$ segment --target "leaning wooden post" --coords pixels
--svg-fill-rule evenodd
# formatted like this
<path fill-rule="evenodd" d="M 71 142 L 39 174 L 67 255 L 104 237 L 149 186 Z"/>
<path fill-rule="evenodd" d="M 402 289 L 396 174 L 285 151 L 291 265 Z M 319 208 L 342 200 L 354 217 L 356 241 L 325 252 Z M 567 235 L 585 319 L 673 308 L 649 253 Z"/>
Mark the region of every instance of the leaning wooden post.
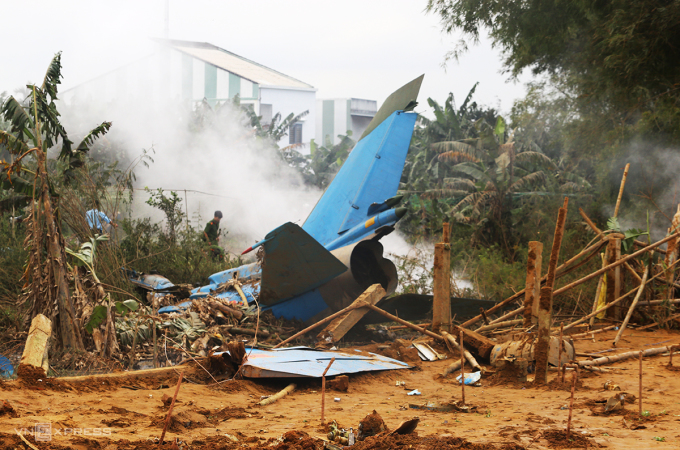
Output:
<path fill-rule="evenodd" d="M 461 399 L 463 406 L 465 403 L 465 372 L 464 365 L 465 359 L 464 352 L 465 354 L 464 345 L 464 334 L 462 330 L 461 330 L 459 335 L 459 339 L 461 359 Z"/>
<path fill-rule="evenodd" d="M 163 445 L 165 435 L 168 427 L 171 420 L 172 413 L 176 400 L 180 387 L 183 377 L 184 372 L 180 372 L 175 392 L 165 420 L 164 427 L 160 438 L 159 445 Z"/>
<path fill-rule="evenodd" d="M 435 333 L 442 329 L 446 331 L 450 331 L 451 314 L 450 303 L 450 255 L 449 232 L 449 223 L 443 223 L 443 230 L 442 243 L 435 244 L 434 265 L 433 271 L 434 281 L 433 292 L 434 296 L 433 301 L 433 314 L 432 329 Z"/>
<path fill-rule="evenodd" d="M 547 384 L 548 362 L 548 358 L 552 312 L 552 303 L 553 289 L 557 264 L 566 221 L 568 201 L 568 197 L 565 197 L 564 204 L 559 210 L 553 242 L 548 268 L 545 286 L 541 288 L 540 293 L 538 312 L 538 326 L 537 339 L 535 348 L 536 362 L 534 383 L 539 384 Z"/>
<path fill-rule="evenodd" d="M 321 412 L 321 421 L 322 425 L 324 423 L 325 403 L 325 378 L 326 374 L 335 360 L 334 356 L 330 361 L 328 365 L 322 375 L 322 391 Z"/>
<path fill-rule="evenodd" d="M 525 291 L 524 308 L 524 327 L 529 327 L 537 323 L 538 315 L 538 306 L 540 295 L 540 287 L 543 244 L 538 241 L 530 241 L 529 245 L 527 265 L 527 273 Z"/>

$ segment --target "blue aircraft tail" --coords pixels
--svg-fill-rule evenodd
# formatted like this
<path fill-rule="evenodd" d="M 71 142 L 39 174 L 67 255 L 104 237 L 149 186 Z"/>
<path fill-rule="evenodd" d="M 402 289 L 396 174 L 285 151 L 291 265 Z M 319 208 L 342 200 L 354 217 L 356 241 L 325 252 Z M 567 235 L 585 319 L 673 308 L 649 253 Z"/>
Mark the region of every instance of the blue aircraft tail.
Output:
<path fill-rule="evenodd" d="M 357 242 L 374 232 L 369 225 L 371 219 L 377 212 L 386 210 L 380 206 L 388 203 L 396 195 L 413 131 L 417 114 L 407 111 L 415 106 L 415 102 L 423 77 L 421 76 L 392 94 L 384 103 L 330 185 L 306 220 L 302 228 L 312 237 L 329 250 Z M 350 239 L 340 239 L 346 232 Z"/>

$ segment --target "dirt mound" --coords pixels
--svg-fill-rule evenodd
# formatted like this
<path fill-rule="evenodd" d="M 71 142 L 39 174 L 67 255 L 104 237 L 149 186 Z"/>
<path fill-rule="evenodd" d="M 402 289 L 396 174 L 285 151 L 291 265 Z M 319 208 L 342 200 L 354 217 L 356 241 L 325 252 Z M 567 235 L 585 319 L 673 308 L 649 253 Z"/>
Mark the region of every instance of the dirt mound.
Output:
<path fill-rule="evenodd" d="M 310 437 L 305 431 L 294 430 L 285 433 L 282 438 L 282 442 L 277 445 L 270 447 L 266 447 L 274 450 L 316 450 L 323 447 L 323 444 L 321 440 Z"/>
<path fill-rule="evenodd" d="M 567 435 L 566 430 L 546 430 L 541 435 L 542 438 L 548 441 L 550 448 L 559 449 L 582 448 L 601 448 L 600 444 L 599 444 L 588 437 L 580 433 L 572 431 L 568 438 Z"/>
<path fill-rule="evenodd" d="M 416 432 L 408 435 L 399 435 L 387 436 L 383 435 L 370 437 L 352 446 L 352 450 L 382 450 L 405 449 L 439 450 L 452 449 L 481 450 L 524 450 L 525 448 L 515 443 L 505 444 L 499 447 L 492 444 L 474 444 L 462 438 L 455 437 L 450 435 L 420 437 Z"/>

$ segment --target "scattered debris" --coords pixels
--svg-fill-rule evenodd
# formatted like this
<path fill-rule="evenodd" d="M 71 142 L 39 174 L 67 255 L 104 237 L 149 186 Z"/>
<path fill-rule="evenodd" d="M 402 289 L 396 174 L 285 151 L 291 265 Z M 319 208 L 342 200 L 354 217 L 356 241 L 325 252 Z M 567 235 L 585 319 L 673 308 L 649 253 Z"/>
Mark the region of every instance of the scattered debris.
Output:
<path fill-rule="evenodd" d="M 276 394 L 269 397 L 257 403 L 261 406 L 265 406 L 275 402 L 284 397 L 295 390 L 297 384 L 291 383 L 285 388 Z"/>
<path fill-rule="evenodd" d="M 377 435 L 383 432 L 387 429 L 383 420 L 381 416 L 373 409 L 373 412 L 360 421 L 358 429 L 358 433 L 357 437 L 358 441 L 362 441 L 368 437 Z"/>

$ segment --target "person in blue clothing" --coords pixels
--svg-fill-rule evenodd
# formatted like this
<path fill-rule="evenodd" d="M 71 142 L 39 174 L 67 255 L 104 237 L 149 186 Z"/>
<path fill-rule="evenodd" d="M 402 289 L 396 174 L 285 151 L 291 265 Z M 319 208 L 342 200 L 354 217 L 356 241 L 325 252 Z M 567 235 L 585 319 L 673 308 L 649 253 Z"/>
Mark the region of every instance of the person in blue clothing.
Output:
<path fill-rule="evenodd" d="M 91 230 L 96 234 L 103 234 L 105 226 L 108 233 L 110 226 L 117 227 L 116 223 L 112 222 L 106 214 L 99 210 L 99 204 L 96 204 L 94 209 L 88 210 L 85 215 L 87 223 Z"/>

